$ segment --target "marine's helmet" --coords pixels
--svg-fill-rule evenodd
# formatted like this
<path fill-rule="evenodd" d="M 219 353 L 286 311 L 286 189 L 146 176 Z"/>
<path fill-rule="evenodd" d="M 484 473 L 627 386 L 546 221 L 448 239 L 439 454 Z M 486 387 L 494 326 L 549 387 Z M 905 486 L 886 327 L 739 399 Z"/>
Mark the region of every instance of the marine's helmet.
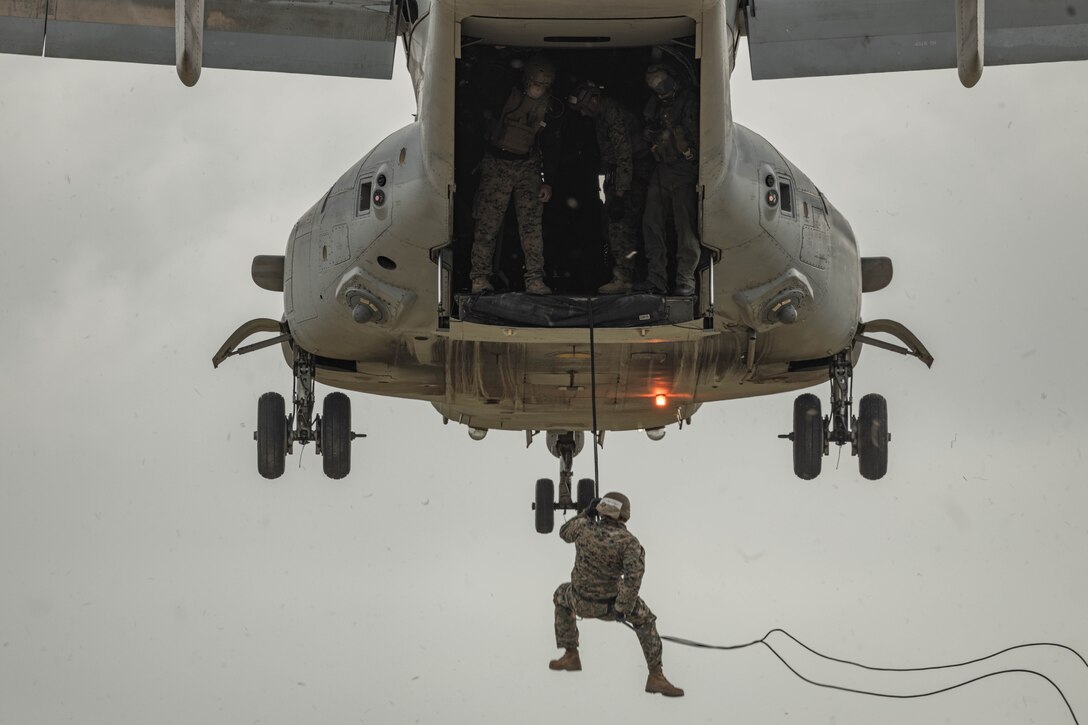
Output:
<path fill-rule="evenodd" d="M 676 72 L 667 65 L 654 63 L 647 68 L 645 79 L 647 85 L 657 96 L 663 99 L 672 97 L 679 88 L 679 83 L 676 76 Z"/>
<path fill-rule="evenodd" d="M 630 502 L 627 496 L 618 492 L 609 492 L 597 503 L 597 511 L 599 515 L 624 522 L 630 520 Z"/>
<path fill-rule="evenodd" d="M 592 115 L 596 113 L 595 107 L 599 101 L 602 91 L 601 87 L 590 81 L 586 80 L 579 83 L 575 88 L 573 92 L 568 98 L 568 105 L 586 115 Z"/>
<path fill-rule="evenodd" d="M 554 64 L 549 59 L 542 55 L 534 55 L 526 60 L 523 69 L 523 79 L 526 93 L 530 92 L 533 85 L 543 88 L 544 92 L 551 88 L 554 83 L 556 73 Z"/>

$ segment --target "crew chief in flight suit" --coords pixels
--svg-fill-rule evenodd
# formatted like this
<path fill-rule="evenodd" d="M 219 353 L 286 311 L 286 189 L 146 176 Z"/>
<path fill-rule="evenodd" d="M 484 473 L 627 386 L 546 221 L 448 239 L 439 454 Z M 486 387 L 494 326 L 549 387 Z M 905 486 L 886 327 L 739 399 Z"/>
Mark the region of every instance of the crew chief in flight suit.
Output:
<path fill-rule="evenodd" d="M 643 548 L 636 537 L 627 530 L 626 523 L 630 516 L 630 502 L 624 494 L 614 492 L 593 503 L 584 511 L 563 525 L 559 533 L 563 540 L 576 545 L 576 556 L 570 582 L 561 584 L 554 593 L 556 643 L 566 651 L 560 658 L 550 662 L 550 669 L 574 671 L 582 670 L 578 649 L 579 637 L 575 616 L 630 623 L 638 636 L 649 670 L 645 691 L 672 697 L 684 696 L 684 691 L 672 685 L 662 672 L 662 644 L 655 625 L 656 617 L 638 595 L 645 567 Z"/>
<path fill-rule="evenodd" d="M 698 133 L 699 104 L 695 91 L 682 81 L 678 69 L 665 64 L 652 64 L 647 70 L 645 80 L 653 93 L 644 112 L 647 138 L 657 164 L 649 184 L 643 229 L 648 268 L 646 291 L 663 293 L 667 286 L 666 209 L 671 208 L 677 237 L 676 282 L 672 293 L 681 296 L 690 296 L 695 294 L 695 272 L 702 252 L 697 232 Z"/>
<path fill-rule="evenodd" d="M 550 92 L 555 76 L 554 66 L 547 58 L 538 55 L 528 59 L 523 69 L 522 86 L 512 88 L 498 117 L 492 119 L 487 138 L 487 147 L 481 165 L 481 179 L 474 206 L 475 234 L 471 255 L 471 292 L 476 294 L 494 291 L 490 280 L 497 237 L 501 230 L 511 195 L 514 201 L 524 261 L 525 291 L 530 294 L 547 295 L 552 293 L 543 280 L 544 268 L 542 223 L 544 203 L 550 200 L 553 188 L 547 183 L 548 171 L 543 168 L 538 138 L 547 125 L 552 97 Z M 543 153 L 545 164 L 552 155 L 546 149 Z"/>

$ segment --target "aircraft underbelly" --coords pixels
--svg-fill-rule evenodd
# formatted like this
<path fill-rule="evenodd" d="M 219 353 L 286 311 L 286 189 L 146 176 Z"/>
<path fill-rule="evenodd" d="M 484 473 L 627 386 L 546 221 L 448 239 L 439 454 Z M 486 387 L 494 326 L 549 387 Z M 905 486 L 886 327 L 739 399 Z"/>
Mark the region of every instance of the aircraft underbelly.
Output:
<path fill-rule="evenodd" d="M 761 394 L 760 385 L 751 380 L 733 335 L 723 334 L 683 342 L 634 344 L 617 343 L 595 344 L 592 357 L 589 344 L 505 343 L 479 341 L 449 341 L 445 400 L 434 405 L 447 418 L 473 427 L 524 430 L 563 429 L 592 430 L 595 399 L 598 429 L 625 430 L 663 426 L 691 417 L 703 402 Z M 802 387 L 811 383 L 790 380 L 788 387 Z"/>

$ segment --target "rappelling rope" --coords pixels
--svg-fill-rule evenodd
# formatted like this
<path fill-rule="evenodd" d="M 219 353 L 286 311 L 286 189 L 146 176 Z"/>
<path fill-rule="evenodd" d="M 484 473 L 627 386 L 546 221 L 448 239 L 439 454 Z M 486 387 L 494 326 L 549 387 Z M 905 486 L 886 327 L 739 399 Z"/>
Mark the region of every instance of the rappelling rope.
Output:
<path fill-rule="evenodd" d="M 594 498 L 600 498 L 600 492 L 598 449 L 598 436 L 595 369 L 595 342 L 593 308 L 593 296 L 587 297 L 588 305 L 589 331 L 590 343 L 591 381 L 592 440 L 594 469 Z"/>
<path fill-rule="evenodd" d="M 1065 650 L 1077 657 L 1088 671 L 1088 662 L 1077 650 L 1065 645 L 1047 642 L 1029 643 L 1012 646 L 986 656 L 959 663 L 911 668 L 878 667 L 823 654 L 805 644 L 783 629 L 775 627 L 760 639 L 748 643 L 733 645 L 712 645 L 678 637 L 661 635 L 661 639 L 677 644 L 704 649 L 727 650 L 738 650 L 760 645 L 766 646 L 797 678 L 819 687 L 857 694 L 894 699 L 912 699 L 926 697 L 950 691 L 998 675 L 1017 673 L 1036 675 L 1050 684 L 1059 694 L 1066 706 L 1075 724 L 1079 725 L 1074 709 L 1063 691 L 1050 677 L 1030 668 L 1010 668 L 987 673 L 947 687 L 921 693 L 909 694 L 892 694 L 875 692 L 815 681 L 799 673 L 768 641 L 772 634 L 780 633 L 810 653 L 822 659 L 871 671 L 882 672 L 922 672 L 961 667 L 985 661 L 1014 650 L 1035 647 L 1052 647 Z M 626 626 L 635 631 L 634 626 L 624 620 Z"/>

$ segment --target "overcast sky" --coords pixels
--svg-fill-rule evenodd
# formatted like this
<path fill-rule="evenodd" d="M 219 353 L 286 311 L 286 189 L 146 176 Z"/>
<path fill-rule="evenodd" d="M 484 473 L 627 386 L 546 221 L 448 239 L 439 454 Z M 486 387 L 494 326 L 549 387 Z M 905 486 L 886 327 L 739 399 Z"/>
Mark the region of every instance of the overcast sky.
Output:
<path fill-rule="evenodd" d="M 276 350 L 234 359 L 214 371 L 209 359 L 228 334 L 245 319 L 280 316 L 282 299 L 250 282 L 251 257 L 282 252 L 294 221 L 353 163 L 416 110 L 404 72 L 389 83 L 207 70 L 194 90 L 182 87 L 171 68 L 0 56 L 0 334 L 0 723 L 404 723 L 707 722 L 872 724 L 1073 722 L 1058 694 L 1039 678 L 1010 674 L 924 700 L 894 701 L 818 689 L 797 680 L 765 649 L 720 653 L 665 645 L 665 672 L 689 694 L 678 702 L 642 694 L 645 670 L 635 635 L 610 623 L 582 622 L 582 673 L 553 673 L 552 591 L 569 575 L 574 549 L 532 529 L 532 483 L 558 470 L 541 441 L 526 451 L 522 434 L 496 432 L 478 444 L 423 403 L 351 394 L 358 440 L 350 479 L 327 481 L 311 449 L 288 459 L 287 475 L 272 483 L 257 476 L 253 435 L 259 394 L 290 391 L 290 373 Z M 712 405 L 657 444 L 638 433 L 611 433 L 601 454 L 601 486 L 631 495 L 633 529 L 648 551 L 643 594 L 664 633 L 722 644 L 754 640 L 778 625 L 827 654 L 895 668 L 968 660 L 1020 642 L 1046 640 L 1088 651 L 1088 495 L 1085 478 L 1088 235 L 1084 212 L 1088 158 L 1088 64 L 987 69 L 975 90 L 960 88 L 955 71 L 752 83 L 743 56 L 734 77 L 734 118 L 764 135 L 813 179 L 851 222 L 864 254 L 892 257 L 895 281 L 864 300 L 864 318 L 893 318 L 911 327 L 937 359 L 933 368 L 876 348 L 865 351 L 855 377 L 855 395 L 880 391 L 888 400 L 892 437 L 889 475 L 878 484 L 861 479 L 848 449 L 833 453 L 814 483 L 793 477 L 789 444 L 776 438 L 791 426 L 792 395 Z M 903 692 L 952 683 L 961 673 L 918 678 L 875 678 L 821 664 L 785 646 L 784 653 L 816 679 Z M 1088 723 L 1088 674 L 1066 654 L 1021 653 L 999 665 L 1044 667 Z M 588 449 L 575 463 L 576 476 L 593 471 Z"/>

